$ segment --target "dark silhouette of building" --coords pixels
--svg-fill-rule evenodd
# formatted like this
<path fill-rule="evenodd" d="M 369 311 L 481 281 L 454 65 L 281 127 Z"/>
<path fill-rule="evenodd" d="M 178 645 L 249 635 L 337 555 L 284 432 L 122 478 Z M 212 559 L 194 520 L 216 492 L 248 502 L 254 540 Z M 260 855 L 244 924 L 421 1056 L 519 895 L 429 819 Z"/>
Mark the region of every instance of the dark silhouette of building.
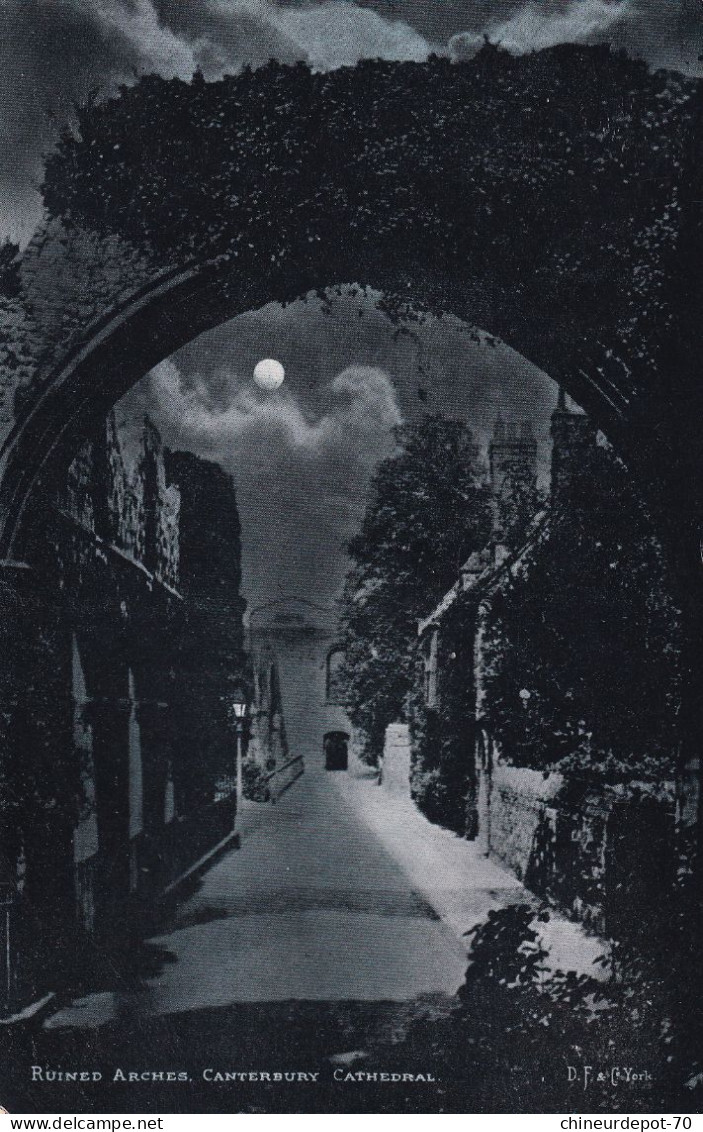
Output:
<path fill-rule="evenodd" d="M 243 620 L 246 604 L 241 595 L 241 531 L 233 480 L 217 465 L 185 452 L 165 452 L 166 480 L 177 487 L 180 497 L 179 548 L 179 588 L 184 600 L 184 628 L 178 642 L 177 667 L 181 682 L 186 686 L 185 709 L 179 712 L 184 760 L 183 790 L 207 803 L 231 774 L 233 747 L 230 714 L 235 685 L 245 669 Z"/>
<path fill-rule="evenodd" d="M 551 493 L 549 504 L 527 518 L 525 539 L 506 546 L 500 542 L 505 532 L 498 524 L 491 546 L 471 556 L 460 572 L 458 581 L 419 626 L 419 700 L 414 730 L 420 738 L 414 747 L 410 786 L 423 758 L 450 799 L 456 794 L 457 775 L 462 775 L 461 792 L 466 804 L 463 812 L 446 806 L 435 816 L 425 807 L 427 815 L 477 841 L 482 851 L 505 864 L 537 894 L 598 931 L 618 936 L 632 923 L 649 923 L 665 892 L 674 884 L 674 812 L 666 793 L 673 793 L 674 783 L 663 784 L 662 797 L 648 800 L 606 781 L 546 771 L 520 762 L 520 751 L 503 749 L 494 732 L 491 671 L 496 620 L 492 617 L 508 593 L 518 591 L 538 563 L 552 556 L 565 521 L 588 511 L 595 491 L 609 492 L 609 483 L 597 469 L 603 453 L 596 427 L 585 413 L 569 404 L 561 389 L 552 419 Z M 498 421 L 489 452 L 491 479 L 497 502 L 534 473 L 536 452 L 527 430 Z M 578 647 L 578 619 L 574 617 L 574 648 Z"/>
<path fill-rule="evenodd" d="M 583 411 L 568 407 L 565 391 L 560 387 L 557 405 L 551 419 L 552 454 L 551 461 L 551 507 L 559 508 L 574 502 L 581 483 L 586 481 L 584 473 L 590 468 L 591 455 L 596 444 L 597 428 Z"/>
<path fill-rule="evenodd" d="M 537 442 L 534 436 L 531 422 L 527 420 L 505 423 L 499 415 L 496 422 L 492 439 L 489 446 L 489 463 L 493 513 L 493 543 L 495 547 L 519 545 L 526 535 L 526 523 L 538 506 L 537 481 Z"/>

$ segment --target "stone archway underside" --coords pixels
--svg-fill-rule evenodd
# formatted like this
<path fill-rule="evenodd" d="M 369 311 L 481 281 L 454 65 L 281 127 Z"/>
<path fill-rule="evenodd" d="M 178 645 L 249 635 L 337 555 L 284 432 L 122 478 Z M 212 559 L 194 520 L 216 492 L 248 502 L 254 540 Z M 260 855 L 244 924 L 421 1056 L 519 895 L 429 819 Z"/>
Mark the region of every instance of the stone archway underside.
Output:
<path fill-rule="evenodd" d="M 88 426 L 154 365 L 197 335 L 239 313 L 344 282 L 383 291 L 390 317 L 414 317 L 420 309 L 451 313 L 494 334 L 563 384 L 636 465 L 642 478 L 665 502 L 685 480 L 691 517 L 703 512 L 703 450 L 698 425 L 703 407 L 693 360 L 698 341 L 697 296 L 682 298 L 700 229 L 692 145 L 700 93 L 694 83 L 596 49 L 560 48 L 519 59 L 487 47 L 471 63 L 456 65 L 435 58 L 423 64 L 369 63 L 327 75 L 275 65 L 214 84 L 145 79 L 118 100 L 81 113 L 78 139 L 66 139 L 48 165 L 45 194 L 49 217 L 21 259 L 19 292 L 4 299 L 9 330 L 0 343 L 0 369 L 13 410 L 0 470 L 1 554 L 12 559 L 17 528 L 36 477 L 49 459 L 72 450 Z"/>

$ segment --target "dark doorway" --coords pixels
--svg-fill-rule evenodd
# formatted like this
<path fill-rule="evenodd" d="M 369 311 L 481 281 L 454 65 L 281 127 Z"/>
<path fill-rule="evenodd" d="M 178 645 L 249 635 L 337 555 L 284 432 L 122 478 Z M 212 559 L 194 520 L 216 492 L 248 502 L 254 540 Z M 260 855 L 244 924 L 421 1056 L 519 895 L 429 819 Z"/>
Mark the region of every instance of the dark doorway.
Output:
<path fill-rule="evenodd" d="M 348 769 L 348 745 L 349 737 L 347 733 L 339 731 L 328 732 L 324 737 L 323 744 L 325 759 L 325 769 L 331 771 L 344 771 Z"/>

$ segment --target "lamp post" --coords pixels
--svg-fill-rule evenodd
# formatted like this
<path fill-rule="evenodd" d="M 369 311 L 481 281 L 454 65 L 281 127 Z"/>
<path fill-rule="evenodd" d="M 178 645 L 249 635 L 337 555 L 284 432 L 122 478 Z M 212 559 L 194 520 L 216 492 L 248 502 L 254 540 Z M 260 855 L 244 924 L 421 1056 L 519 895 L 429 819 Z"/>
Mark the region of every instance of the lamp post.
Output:
<path fill-rule="evenodd" d="M 247 704 L 244 694 L 241 689 L 237 689 L 232 704 L 235 721 L 236 735 L 236 805 L 234 829 L 234 839 L 236 847 L 240 847 L 241 839 L 241 813 L 243 802 L 243 782 L 242 759 L 243 737 L 244 727 L 247 711 Z"/>

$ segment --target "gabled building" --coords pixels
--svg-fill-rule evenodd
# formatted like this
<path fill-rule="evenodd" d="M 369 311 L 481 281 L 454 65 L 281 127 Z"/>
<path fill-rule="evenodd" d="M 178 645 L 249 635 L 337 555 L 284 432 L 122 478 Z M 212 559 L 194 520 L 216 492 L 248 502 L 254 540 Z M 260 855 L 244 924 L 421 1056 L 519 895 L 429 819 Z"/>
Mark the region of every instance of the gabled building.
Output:
<path fill-rule="evenodd" d="M 410 785 L 419 797 L 429 773 L 445 784 L 444 798 L 459 790 L 460 804 L 434 818 L 476 841 L 482 850 L 507 866 L 534 891 L 600 932 L 618 935 L 625 923 L 651 911 L 674 881 L 673 806 L 662 799 L 675 788 L 662 783 L 661 799 L 637 804 L 624 786 L 610 786 L 522 766 L 519 752 L 504 752 L 492 731 L 492 654 L 486 639 L 493 623 L 493 608 L 506 592 L 517 593 L 537 561 L 545 560 L 562 518 L 586 505 L 589 486 L 588 470 L 599 442 L 596 428 L 584 413 L 569 406 L 562 390 L 552 420 L 551 492 L 548 504 L 529 519 L 522 540 L 506 546 L 504 529 L 497 519 L 491 543 L 466 561 L 454 586 L 419 626 L 420 685 L 411 727 L 413 773 Z M 532 474 L 533 450 L 522 431 L 499 422 L 490 451 L 492 484 L 498 496 L 506 491 L 511 469 L 518 467 L 520 479 Z M 645 876 L 638 879 L 637 860 L 647 863 Z"/>

